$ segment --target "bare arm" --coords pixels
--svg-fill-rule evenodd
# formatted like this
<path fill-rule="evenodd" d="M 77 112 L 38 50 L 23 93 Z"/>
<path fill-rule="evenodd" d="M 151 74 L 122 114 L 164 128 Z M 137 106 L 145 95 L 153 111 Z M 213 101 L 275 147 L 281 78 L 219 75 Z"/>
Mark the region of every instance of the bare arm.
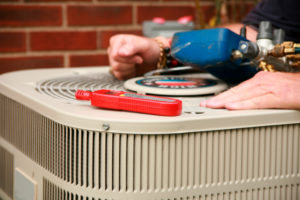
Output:
<path fill-rule="evenodd" d="M 250 27 L 251 26 L 246 26 L 246 31 L 247 29 L 246 34 L 247 32 L 246 38 L 251 41 L 255 42 L 256 40 L 257 35 L 257 31 Z M 222 25 L 223 28 L 227 28 L 234 32 L 238 34 L 240 34 L 240 30 L 244 25 L 240 23 L 235 23 L 237 24 L 232 24 Z"/>

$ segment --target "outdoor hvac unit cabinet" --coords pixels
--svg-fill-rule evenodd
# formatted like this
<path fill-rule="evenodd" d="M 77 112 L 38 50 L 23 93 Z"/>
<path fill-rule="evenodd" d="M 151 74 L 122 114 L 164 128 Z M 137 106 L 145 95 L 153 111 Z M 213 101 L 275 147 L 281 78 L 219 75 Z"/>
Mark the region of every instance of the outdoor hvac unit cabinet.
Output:
<path fill-rule="evenodd" d="M 114 80 L 108 73 L 108 68 L 91 68 L 36 70 L 21 71 L 0 75 L 1 123 L 0 152 L 0 195 L 2 199 L 31 200 L 58 200 L 62 199 L 73 200 L 126 200 L 130 199 L 197 200 L 207 199 L 220 200 L 279 199 L 300 200 L 300 112 L 291 110 L 268 110 L 234 111 L 203 109 L 198 113 L 185 112 L 189 109 L 199 109 L 200 97 L 182 98 L 184 105 L 182 116 L 174 117 L 166 117 L 118 111 L 111 111 L 92 107 L 86 102 L 74 101 L 73 94 L 77 88 L 94 90 L 102 88 L 122 89 L 122 82 Z"/>

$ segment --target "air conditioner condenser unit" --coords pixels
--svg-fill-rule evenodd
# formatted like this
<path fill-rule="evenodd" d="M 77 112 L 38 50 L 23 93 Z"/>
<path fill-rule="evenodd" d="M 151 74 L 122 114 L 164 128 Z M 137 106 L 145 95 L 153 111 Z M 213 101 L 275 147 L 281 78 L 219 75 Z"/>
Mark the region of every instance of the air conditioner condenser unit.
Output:
<path fill-rule="evenodd" d="M 199 103 L 209 95 L 177 97 L 184 103 L 181 116 L 169 117 L 104 109 L 93 107 L 88 102 L 74 100 L 74 94 L 77 89 L 94 91 L 100 89 L 125 90 L 123 81 L 115 80 L 109 73 L 107 67 L 91 68 L 51 69 L 29 70 L 7 73 L 0 76 L 0 105 L 1 109 L 0 144 L 0 197 L 5 200 L 58 200 L 62 199 L 73 200 L 124 200 L 132 199 L 155 200 L 220 200 L 279 199 L 296 200 L 300 199 L 300 112 L 295 110 L 280 110 L 270 109 L 238 111 L 217 110 L 199 107 Z"/>

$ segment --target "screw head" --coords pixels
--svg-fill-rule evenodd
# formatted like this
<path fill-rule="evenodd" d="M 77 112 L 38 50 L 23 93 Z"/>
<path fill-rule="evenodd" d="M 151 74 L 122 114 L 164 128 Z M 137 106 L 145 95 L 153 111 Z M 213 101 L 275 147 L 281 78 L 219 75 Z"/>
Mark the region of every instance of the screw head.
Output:
<path fill-rule="evenodd" d="M 242 50 L 244 50 L 248 47 L 247 46 L 246 44 L 242 44 L 241 47 Z"/>
<path fill-rule="evenodd" d="M 102 124 L 102 127 L 104 131 L 106 131 L 110 129 L 110 125 L 106 123 Z"/>

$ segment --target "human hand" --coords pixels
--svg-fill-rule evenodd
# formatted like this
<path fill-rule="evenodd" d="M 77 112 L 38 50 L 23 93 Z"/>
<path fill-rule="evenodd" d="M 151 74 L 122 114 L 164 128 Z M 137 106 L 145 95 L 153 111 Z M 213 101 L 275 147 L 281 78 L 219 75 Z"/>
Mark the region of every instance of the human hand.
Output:
<path fill-rule="evenodd" d="M 155 69 L 159 57 L 160 49 L 159 44 L 153 39 L 148 38 L 140 36 L 125 34 L 122 34 L 114 36 L 110 39 L 110 45 L 108 49 L 109 62 L 111 67 L 111 71 L 114 76 L 118 79 L 122 80 L 130 78 L 135 76 L 140 75 L 152 69 Z"/>
<path fill-rule="evenodd" d="M 200 103 L 200 106 L 211 108 L 225 108 L 231 110 L 257 109 L 268 108 L 300 109 L 300 73 L 269 72 L 262 72 L 264 71 L 258 73 L 252 78 L 242 83 L 237 86 L 230 89 L 206 101 Z"/>

